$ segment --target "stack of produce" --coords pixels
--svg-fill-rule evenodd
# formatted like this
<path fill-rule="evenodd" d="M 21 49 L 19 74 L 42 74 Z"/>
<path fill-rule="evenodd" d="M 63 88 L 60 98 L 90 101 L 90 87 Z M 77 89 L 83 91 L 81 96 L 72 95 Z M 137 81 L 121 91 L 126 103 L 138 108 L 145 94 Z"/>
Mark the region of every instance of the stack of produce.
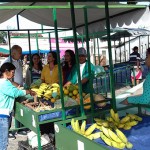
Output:
<path fill-rule="evenodd" d="M 73 130 L 74 131 L 86 137 L 91 140 L 94 139 L 100 138 L 100 132 L 93 133 L 93 132 L 96 128 L 97 125 L 96 124 L 92 124 L 87 130 L 86 127 L 86 121 L 84 120 L 81 125 L 81 126 L 80 128 L 79 122 L 77 119 L 76 122 L 73 118 L 71 121 L 71 125 Z"/>
<path fill-rule="evenodd" d="M 84 96 L 83 97 L 83 102 L 84 104 L 88 104 L 89 102 L 89 105 L 85 105 L 84 108 L 85 109 L 90 109 L 91 107 L 91 106 L 90 102 L 91 104 L 90 93 L 89 93 Z M 93 94 L 94 103 L 95 102 L 99 102 L 105 100 L 105 97 L 99 94 Z M 97 103 L 95 104 L 99 107 L 104 107 L 106 104 L 106 102 L 101 102 L 103 103 Z M 80 104 L 80 97 L 76 97 L 78 98 L 76 99 L 79 104 Z"/>
<path fill-rule="evenodd" d="M 100 134 L 101 139 L 108 145 L 119 149 L 124 149 L 125 147 L 131 149 L 133 147 L 132 143 L 129 142 L 127 138 L 124 134 L 124 133 L 119 130 L 120 129 L 115 129 L 115 131 L 114 133 L 111 129 L 107 128 L 106 128 L 102 126 L 101 130 L 102 132 Z"/>

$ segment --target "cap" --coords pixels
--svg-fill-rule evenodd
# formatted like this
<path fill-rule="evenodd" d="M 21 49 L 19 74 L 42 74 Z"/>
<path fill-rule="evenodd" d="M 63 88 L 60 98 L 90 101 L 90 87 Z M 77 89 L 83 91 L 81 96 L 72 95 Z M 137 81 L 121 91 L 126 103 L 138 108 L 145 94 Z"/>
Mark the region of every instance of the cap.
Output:
<path fill-rule="evenodd" d="M 82 47 L 78 49 L 78 55 L 87 55 L 85 48 Z"/>

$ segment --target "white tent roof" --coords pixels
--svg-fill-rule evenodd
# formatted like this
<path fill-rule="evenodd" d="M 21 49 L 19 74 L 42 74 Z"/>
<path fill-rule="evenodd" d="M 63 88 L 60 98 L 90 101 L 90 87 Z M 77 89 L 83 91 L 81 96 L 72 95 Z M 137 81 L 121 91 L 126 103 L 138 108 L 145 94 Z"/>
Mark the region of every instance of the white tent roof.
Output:
<path fill-rule="evenodd" d="M 18 14 L 32 21 L 43 25 L 50 26 L 54 26 L 53 20 L 52 9 L 45 8 L 41 9 L 1 9 L 0 7 L 0 15 L 1 15 L 0 19 L 0 23 L 1 23 L 9 19 L 15 15 Z M 109 10 L 111 27 L 113 28 L 117 26 L 121 26 L 120 27 L 124 24 L 129 25 L 133 22 L 136 23 L 140 20 L 143 19 L 143 20 L 147 19 L 147 18 L 149 14 L 149 8 L 144 7 L 142 8 L 131 8 L 126 7 L 122 8 L 110 8 Z M 88 8 L 88 15 L 89 29 L 90 33 L 104 30 L 106 22 L 105 19 L 105 9 L 103 8 Z M 70 9 L 66 9 L 60 8 L 61 9 L 57 9 L 57 17 L 58 27 L 67 28 L 72 28 L 72 24 L 71 20 Z M 84 18 L 84 13 L 83 9 L 75 9 L 76 22 L 77 30 L 80 34 L 84 32 L 84 23 L 85 25 Z M 60 3 L 54 2 L 36 2 L 33 6 L 49 6 L 66 5 L 67 7 L 68 3 L 66 2 L 58 2 Z M 32 4 L 31 2 L 13 2 L 11 3 L 7 3 L 0 5 L 3 6 L 28 6 Z M 104 3 L 100 2 L 85 2 L 79 3 L 73 3 L 76 5 L 88 6 L 104 5 Z M 111 3 L 110 6 L 113 4 L 113 5 L 117 5 L 119 3 Z"/>

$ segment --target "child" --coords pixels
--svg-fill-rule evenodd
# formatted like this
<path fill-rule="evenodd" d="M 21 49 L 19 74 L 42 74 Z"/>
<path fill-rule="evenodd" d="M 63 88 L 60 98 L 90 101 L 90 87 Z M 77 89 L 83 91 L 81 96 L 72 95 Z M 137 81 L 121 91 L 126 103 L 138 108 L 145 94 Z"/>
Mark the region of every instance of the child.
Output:
<path fill-rule="evenodd" d="M 30 90 L 22 90 L 13 85 L 10 81 L 14 76 L 16 67 L 11 63 L 9 62 L 7 62 L 3 64 L 0 69 L 0 104 L 0 132 L 0 150 L 6 150 L 7 148 L 8 142 L 8 138 L 9 124 L 11 117 L 11 115 L 10 115 L 13 109 L 15 98 L 20 97 L 18 96 L 23 96 L 28 94 L 35 95 L 35 92 L 34 92 Z"/>

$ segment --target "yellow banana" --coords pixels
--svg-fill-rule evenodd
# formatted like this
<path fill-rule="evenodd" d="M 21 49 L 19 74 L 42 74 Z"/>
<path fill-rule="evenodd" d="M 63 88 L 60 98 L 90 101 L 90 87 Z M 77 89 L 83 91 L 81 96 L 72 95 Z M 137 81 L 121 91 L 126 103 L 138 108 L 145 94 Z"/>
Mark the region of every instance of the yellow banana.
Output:
<path fill-rule="evenodd" d="M 133 145 L 132 143 L 128 142 L 127 141 L 126 146 L 128 149 L 132 149 Z"/>
<path fill-rule="evenodd" d="M 101 138 L 107 145 L 112 146 L 111 142 L 112 144 L 112 142 L 113 141 L 108 138 L 101 132 L 100 135 Z"/>
<path fill-rule="evenodd" d="M 119 115 L 118 113 L 115 113 L 114 116 L 115 121 L 118 123 L 120 122 Z"/>
<path fill-rule="evenodd" d="M 112 131 L 109 129 L 108 128 L 108 133 L 110 137 L 113 141 L 121 143 L 122 142 L 118 136 Z"/>
<path fill-rule="evenodd" d="M 90 135 L 94 138 L 92 139 L 96 139 L 100 138 L 100 132 L 97 132 Z"/>
<path fill-rule="evenodd" d="M 102 126 L 101 129 L 104 134 L 109 138 L 111 138 L 108 132 L 108 129 Z"/>
<path fill-rule="evenodd" d="M 121 119 L 120 123 L 122 123 L 122 124 L 127 122 L 130 121 L 130 117 L 129 116 L 125 116 L 125 117 Z"/>
<path fill-rule="evenodd" d="M 96 123 L 92 125 L 85 131 L 85 135 L 87 136 L 91 134 L 96 128 L 97 124 L 96 126 Z"/>
<path fill-rule="evenodd" d="M 130 126 L 134 126 L 138 124 L 138 121 L 132 121 L 127 123 L 124 125 Z"/>
<path fill-rule="evenodd" d="M 81 133 L 84 134 L 85 132 L 86 125 L 86 121 L 84 120 L 81 125 Z"/>
<path fill-rule="evenodd" d="M 129 117 L 134 120 L 141 121 L 142 121 L 142 118 L 134 114 L 128 114 Z"/>
<path fill-rule="evenodd" d="M 125 144 L 123 143 L 118 143 L 114 141 L 111 142 L 111 143 L 113 147 L 120 149 L 124 149 L 125 148 Z"/>
<path fill-rule="evenodd" d="M 122 128 L 125 130 L 130 130 L 131 128 L 131 126 L 126 125 Z"/>
<path fill-rule="evenodd" d="M 115 130 L 117 135 L 123 143 L 127 143 L 128 141 L 126 137 L 123 132 L 118 129 Z"/>
<path fill-rule="evenodd" d="M 75 130 L 76 132 L 75 125 L 75 120 L 73 118 L 71 121 L 71 126 L 74 132 Z"/>
<path fill-rule="evenodd" d="M 115 113 L 113 109 L 110 109 L 110 114 L 113 119 L 115 118 Z"/>
<path fill-rule="evenodd" d="M 119 123 L 118 128 L 122 128 L 126 125 L 124 124 L 120 124 Z"/>
<path fill-rule="evenodd" d="M 78 120 L 76 120 L 75 123 L 75 129 L 77 133 L 81 133 L 80 130 L 80 128 Z"/>
<path fill-rule="evenodd" d="M 59 84 L 55 83 L 51 84 L 52 87 L 54 87 L 58 88 L 59 86 Z"/>

